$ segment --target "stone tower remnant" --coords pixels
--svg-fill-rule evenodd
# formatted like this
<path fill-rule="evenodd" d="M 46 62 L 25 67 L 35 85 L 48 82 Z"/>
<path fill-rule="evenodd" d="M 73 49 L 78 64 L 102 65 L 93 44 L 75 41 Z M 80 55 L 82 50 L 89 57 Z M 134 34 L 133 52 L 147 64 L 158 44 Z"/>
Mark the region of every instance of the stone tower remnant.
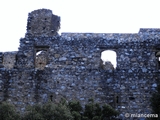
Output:
<path fill-rule="evenodd" d="M 36 10 L 28 14 L 30 15 L 28 15 L 27 30 L 26 37 L 33 36 L 31 37 L 36 37 L 40 36 L 43 37 L 43 36 L 47 37 L 51 36 L 50 37 L 55 35 L 60 28 L 60 17 L 59 17 L 55 15 L 53 15 L 51 10 L 43 9 L 42 8 L 40 12 L 40 10 Z"/>

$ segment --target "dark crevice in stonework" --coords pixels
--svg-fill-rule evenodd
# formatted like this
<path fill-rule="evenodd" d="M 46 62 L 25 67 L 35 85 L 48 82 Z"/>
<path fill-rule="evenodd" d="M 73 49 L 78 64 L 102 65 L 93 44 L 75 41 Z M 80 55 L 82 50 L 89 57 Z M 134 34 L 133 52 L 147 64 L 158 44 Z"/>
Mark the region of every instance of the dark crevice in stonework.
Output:
<path fill-rule="evenodd" d="M 44 85 L 47 80 L 48 79 L 44 76 L 48 76 L 46 75 L 50 74 L 50 71 L 47 72 L 43 70 L 36 70 L 34 75 L 35 89 L 34 88 L 35 96 L 34 97 L 37 103 L 41 101 L 42 99 L 42 93 L 49 93 L 49 91 L 44 91 L 47 89 L 45 85 Z"/>
<path fill-rule="evenodd" d="M 111 84 L 112 81 L 114 84 L 115 79 L 114 78 L 115 74 L 114 71 L 110 71 L 101 69 L 100 70 L 99 72 L 101 73 L 101 80 L 99 84 L 99 86 L 103 87 L 102 88 L 102 92 L 103 91 L 105 97 L 101 100 L 104 100 L 105 101 L 113 107 L 116 108 L 117 106 L 115 104 L 115 99 L 114 94 L 112 94 L 110 93 L 111 87 L 109 87 L 109 84 Z M 110 99 L 105 98 L 108 96 L 110 96 Z M 109 82 L 108 81 L 109 79 Z"/>
<path fill-rule="evenodd" d="M 53 101 L 53 95 L 50 95 L 50 101 Z"/>
<path fill-rule="evenodd" d="M 129 97 L 129 100 L 135 100 L 135 97 Z"/>
<path fill-rule="evenodd" d="M 160 69 L 160 49 L 157 49 L 155 53 L 155 56 L 157 60 L 157 68 Z"/>
<path fill-rule="evenodd" d="M 41 82 L 43 79 L 42 74 L 43 76 L 43 71 L 41 70 L 37 70 L 35 76 L 35 99 L 38 104 L 40 97 L 41 83 Z"/>
<path fill-rule="evenodd" d="M 5 79 L 4 84 L 4 85 L 3 89 L 4 87 L 4 93 L 3 91 L 4 95 L 4 101 L 6 101 L 9 97 L 9 92 L 8 94 L 9 90 L 10 86 L 11 88 L 10 83 L 10 81 L 11 77 L 9 72 L 11 71 L 5 71 L 4 76 L 4 81 Z"/>
<path fill-rule="evenodd" d="M 119 93 L 115 93 L 114 98 L 114 108 L 117 109 L 119 105 L 120 107 L 121 105 L 121 94 Z M 127 101 L 126 100 L 126 102 L 127 102 Z"/>
<path fill-rule="evenodd" d="M 0 68 L 1 68 L 5 67 L 3 65 L 3 54 L 4 53 L 0 52 Z"/>
<path fill-rule="evenodd" d="M 120 103 L 119 102 L 119 96 L 116 96 L 116 104 Z"/>
<path fill-rule="evenodd" d="M 28 30 L 31 30 L 31 27 L 28 27 Z"/>

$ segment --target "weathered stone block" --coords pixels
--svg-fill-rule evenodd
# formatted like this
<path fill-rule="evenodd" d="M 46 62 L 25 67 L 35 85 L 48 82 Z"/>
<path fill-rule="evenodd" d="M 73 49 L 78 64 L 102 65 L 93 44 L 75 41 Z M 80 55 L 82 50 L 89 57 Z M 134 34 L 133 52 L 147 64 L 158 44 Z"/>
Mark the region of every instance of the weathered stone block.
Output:
<path fill-rule="evenodd" d="M 4 52 L 3 59 L 3 64 L 6 69 L 11 69 L 15 66 L 16 60 L 16 53 L 18 52 L 6 52 L 5 54 Z"/>

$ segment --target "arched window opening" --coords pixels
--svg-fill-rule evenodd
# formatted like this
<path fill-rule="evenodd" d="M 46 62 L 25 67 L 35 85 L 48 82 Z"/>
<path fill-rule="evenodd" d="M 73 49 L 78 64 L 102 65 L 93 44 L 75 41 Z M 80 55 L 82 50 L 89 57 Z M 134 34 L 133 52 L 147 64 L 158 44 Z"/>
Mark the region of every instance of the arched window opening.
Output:
<path fill-rule="evenodd" d="M 116 69 L 117 65 L 117 55 L 115 51 L 111 50 L 106 50 L 102 52 L 101 55 L 101 59 L 103 63 L 102 64 L 105 68 L 112 69 Z"/>

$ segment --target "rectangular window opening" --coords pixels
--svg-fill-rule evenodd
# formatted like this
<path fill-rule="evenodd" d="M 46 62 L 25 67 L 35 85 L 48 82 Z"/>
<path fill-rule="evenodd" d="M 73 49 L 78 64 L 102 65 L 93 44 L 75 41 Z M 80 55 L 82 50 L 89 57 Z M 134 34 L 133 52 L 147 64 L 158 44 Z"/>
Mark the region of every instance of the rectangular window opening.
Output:
<path fill-rule="evenodd" d="M 49 46 L 35 46 L 35 52 L 34 50 L 35 54 L 34 52 L 35 59 L 34 57 L 35 61 L 35 68 L 41 70 L 43 70 L 46 66 L 48 62 L 48 56 Z"/>

